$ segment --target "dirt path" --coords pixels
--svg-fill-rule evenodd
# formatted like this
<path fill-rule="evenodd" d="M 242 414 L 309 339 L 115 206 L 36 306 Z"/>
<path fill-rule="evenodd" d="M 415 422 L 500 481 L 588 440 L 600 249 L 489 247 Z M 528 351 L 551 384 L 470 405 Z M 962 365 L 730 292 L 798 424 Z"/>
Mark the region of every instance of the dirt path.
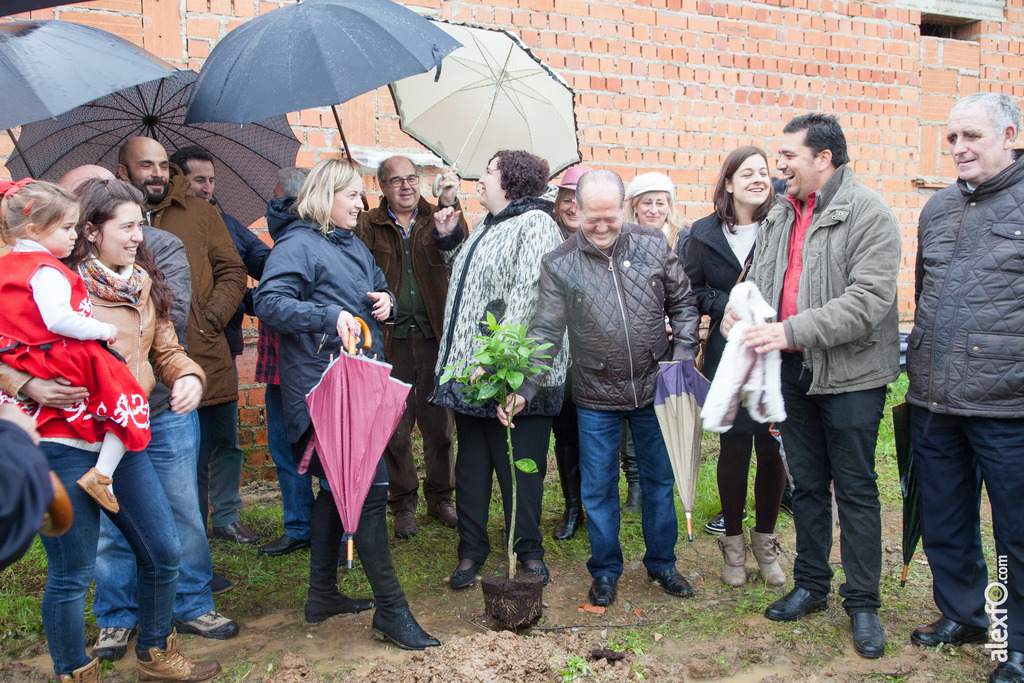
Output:
<path fill-rule="evenodd" d="M 648 681 L 730 680 L 735 681 L 983 681 L 991 667 L 985 652 L 978 645 L 940 652 L 913 647 L 906 638 L 911 628 L 930 616 L 926 586 L 918 575 L 903 601 L 884 596 L 882 614 L 891 648 L 880 661 L 862 660 L 852 650 L 848 619 L 834 600 L 827 611 L 788 625 L 774 624 L 761 617 L 763 606 L 782 593 L 752 584 L 740 589 L 728 589 L 717 580 L 713 540 L 705 538 L 682 546 L 681 564 L 698 594 L 685 602 L 669 597 L 647 579 L 640 562 L 630 563 L 619 585 L 619 600 L 601 616 L 580 611 L 590 583 L 585 568 L 553 568 L 553 580 L 545 592 L 546 609 L 539 628 L 519 636 L 490 630 L 493 626 L 482 614 L 483 605 L 479 585 L 457 593 L 441 585 L 412 604 L 418 620 L 445 645 L 425 653 L 407 653 L 371 637 L 371 613 L 339 616 L 317 625 L 305 625 L 299 609 L 279 610 L 254 619 L 241 618 L 242 634 L 227 642 L 183 636 L 183 648 L 189 655 L 219 659 L 227 671 L 217 680 L 286 683 L 333 681 L 372 681 L 376 683 L 542 682 L 559 681 L 573 656 L 588 664 L 593 674 L 579 680 L 638 681 L 637 671 Z M 17 663 L 0 662 L 0 680 L 9 683 L 45 682 L 52 669 L 46 652 Z M 121 683 L 136 680 L 132 652 L 103 676 L 105 681 Z M 588 660 L 589 653 L 600 646 L 625 651 L 626 657 L 617 663 Z M 899 561 L 889 547 L 884 583 L 892 584 Z M 785 543 L 792 548 L 792 531 Z"/>

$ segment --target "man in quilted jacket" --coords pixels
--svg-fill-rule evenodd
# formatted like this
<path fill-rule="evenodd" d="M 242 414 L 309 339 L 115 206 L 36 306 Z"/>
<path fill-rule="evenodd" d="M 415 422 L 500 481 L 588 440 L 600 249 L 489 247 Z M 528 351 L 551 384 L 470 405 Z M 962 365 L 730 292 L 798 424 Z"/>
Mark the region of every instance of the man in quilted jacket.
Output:
<path fill-rule="evenodd" d="M 567 330 L 574 371 L 572 392 L 579 418 L 581 489 L 591 547 L 588 569 L 593 577 L 589 600 L 601 607 L 615 600 L 617 582 L 624 568 L 619 538 L 618 471 L 620 435 L 624 419 L 629 421 L 634 436 L 642 494 L 642 526 L 646 548 L 643 562 L 649 576 L 670 595 L 688 598 L 694 591 L 676 569 L 675 543 L 679 531 L 674 507 L 673 474 L 653 404 L 659 361 L 692 360 L 696 353 L 699 316 L 687 276 L 661 231 L 622 222 L 624 191 L 621 179 L 612 171 L 590 171 L 579 178 L 575 198 L 581 218 L 581 229 L 542 259 L 539 301 L 529 335 L 555 345 L 548 353 L 556 354 Z M 535 377 L 521 389 L 517 407 L 522 407 L 535 393 L 541 377 Z M 667 314 L 672 332 L 670 340 L 664 321 Z"/>
<path fill-rule="evenodd" d="M 1021 124 L 1018 102 L 1005 94 L 981 93 L 960 99 L 950 113 L 947 137 L 958 175 L 958 182 L 935 193 L 920 214 L 915 285 L 915 326 L 908 339 L 908 372 L 915 468 L 919 477 L 923 543 L 933 575 L 933 594 L 942 618 L 912 632 L 911 641 L 924 647 L 990 641 L 985 650 L 997 665 L 989 680 L 996 683 L 1024 680 L 1024 530 L 1019 521 L 1020 498 L 1024 488 L 1024 341 L 1024 164 L 1013 146 Z M 983 554 L 979 521 L 979 504 L 983 481 L 991 503 L 997 562 L 990 578 Z"/>

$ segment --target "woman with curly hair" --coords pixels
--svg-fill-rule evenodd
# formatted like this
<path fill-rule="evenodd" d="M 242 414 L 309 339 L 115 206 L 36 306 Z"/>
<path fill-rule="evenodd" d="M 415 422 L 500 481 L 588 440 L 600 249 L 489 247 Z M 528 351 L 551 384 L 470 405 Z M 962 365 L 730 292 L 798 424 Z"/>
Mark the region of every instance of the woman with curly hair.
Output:
<path fill-rule="evenodd" d="M 473 336 L 483 333 L 488 312 L 505 323 L 530 324 L 537 303 L 541 258 L 561 243 L 562 236 L 552 217 L 552 203 L 538 198 L 545 190 L 549 171 L 547 161 L 523 151 L 499 151 L 490 161 L 480 183 L 480 201 L 488 213 L 454 255 L 436 371 L 440 379 L 445 367 L 470 360 L 480 344 Z M 487 530 L 492 478 L 496 472 L 505 507 L 505 533 L 510 529 L 512 491 L 505 432 L 493 400 L 482 406 L 469 405 L 458 391 L 461 385 L 454 379 L 436 386 L 430 401 L 455 411 L 458 444 L 455 477 L 459 537 L 459 564 L 449 580 L 453 589 L 470 587 L 491 550 Z M 516 418 L 511 440 L 516 459 L 529 458 L 537 464 L 537 473 L 517 473 L 518 493 L 515 550 L 524 569 L 548 579 L 539 521 L 552 417 L 560 412 L 568 353 L 564 351 L 551 361 L 552 369 L 539 393 Z"/>

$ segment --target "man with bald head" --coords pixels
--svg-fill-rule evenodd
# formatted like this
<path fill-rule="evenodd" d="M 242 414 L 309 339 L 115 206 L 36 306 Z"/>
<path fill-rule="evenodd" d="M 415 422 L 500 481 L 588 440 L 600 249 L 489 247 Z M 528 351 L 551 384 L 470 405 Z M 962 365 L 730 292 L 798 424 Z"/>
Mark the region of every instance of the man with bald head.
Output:
<path fill-rule="evenodd" d="M 58 184 L 73 192 L 74 192 L 78 186 L 88 180 L 97 179 L 114 179 L 115 175 L 106 168 L 92 164 L 86 164 L 72 169 L 62 176 Z"/>
<path fill-rule="evenodd" d="M 389 507 L 394 515 L 393 533 L 400 538 L 409 538 L 418 532 L 415 516 L 419 479 L 413 458 L 411 432 L 415 422 L 422 433 L 425 474 L 423 490 L 428 515 L 453 528 L 458 521 L 451 497 L 454 490 L 453 437 L 453 416 L 448 409 L 432 405 L 426 401 L 434 386 L 434 373 L 448 284 L 445 253 L 451 253 L 468 234 L 468 227 L 461 213 L 457 196 L 458 178 L 450 169 L 440 179 L 441 192 L 437 208 L 421 197 L 419 172 L 408 158 L 396 155 L 383 161 L 376 172 L 382 197 L 378 208 L 360 213 L 356 232 L 373 254 L 397 300 L 397 319 L 385 326 L 385 356 L 393 366 L 392 375 L 412 385 L 403 416 L 383 455 L 389 472 Z M 455 230 L 442 238 L 434 224 L 455 215 L 459 221 Z"/>
<path fill-rule="evenodd" d="M 160 143 L 150 138 L 138 137 L 127 141 L 119 152 L 118 176 L 139 188 L 146 197 L 145 213 L 149 223 L 178 237 L 184 244 L 190 268 L 192 291 L 187 333 L 189 356 L 203 367 L 208 383 L 199 411 L 200 425 L 200 450 L 197 474 L 200 506 L 205 521 L 210 506 L 213 536 L 240 543 L 255 544 L 259 539 L 239 521 L 238 511 L 241 506 L 239 490 L 243 453 L 237 448 L 237 376 L 227 341 L 222 332 L 242 299 L 247 282 L 246 271 L 219 212 L 209 202 L 190 194 L 191 183 L 181 170 L 169 162 L 167 153 Z"/>
<path fill-rule="evenodd" d="M 584 173 L 577 183 L 575 203 L 581 218 L 580 229 L 542 259 L 537 311 L 528 335 L 553 346 L 547 353 L 555 357 L 567 334 L 573 360 L 572 397 L 578 412 L 582 501 L 586 512 L 592 554 L 587 564 L 593 580 L 589 595 L 592 604 L 605 607 L 615 600 L 617 582 L 624 568 L 619 538 L 618 472 L 620 435 L 624 419 L 631 425 L 639 468 L 643 504 L 642 527 L 646 548 L 643 562 L 650 578 L 660 584 L 668 595 L 690 597 L 694 591 L 676 568 L 675 545 L 678 533 L 673 490 L 674 478 L 664 439 L 654 411 L 654 389 L 660 361 L 678 360 L 691 363 L 696 353 L 699 316 L 687 276 L 661 231 L 623 222 L 624 188 L 620 177 L 611 171 L 599 170 Z M 512 412 L 523 409 L 544 381 L 542 375 L 526 380 Z M 672 334 L 671 340 L 663 319 L 667 313 Z M 506 413 L 499 407 L 499 420 L 506 421 Z"/>

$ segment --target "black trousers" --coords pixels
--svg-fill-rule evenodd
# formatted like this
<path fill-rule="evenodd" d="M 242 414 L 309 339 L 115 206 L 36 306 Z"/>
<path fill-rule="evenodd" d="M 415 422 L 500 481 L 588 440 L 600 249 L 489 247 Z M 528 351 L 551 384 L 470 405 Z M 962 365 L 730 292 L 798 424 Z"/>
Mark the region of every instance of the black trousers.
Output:
<path fill-rule="evenodd" d="M 455 469 L 459 540 L 458 555 L 460 560 L 468 559 L 483 564 L 491 550 L 487 527 L 493 477 L 496 473 L 504 504 L 505 529 L 507 535 L 511 524 L 511 477 L 506 438 L 506 428 L 495 418 L 479 418 L 455 413 L 458 446 Z M 517 469 L 518 498 L 514 549 L 520 561 L 543 559 L 544 553 L 540 523 L 543 482 L 547 467 L 547 453 L 550 440 L 552 418 L 542 416 L 516 417 L 512 434 L 514 459 L 533 459 L 538 471 L 529 475 Z"/>
<path fill-rule="evenodd" d="M 829 560 L 832 543 L 831 485 L 834 481 L 841 531 L 841 555 L 846 581 L 839 589 L 847 613 L 877 610 L 880 605 L 878 590 L 881 571 L 881 534 L 880 507 L 875 469 L 875 446 L 885 400 L 885 387 L 835 394 L 807 394 L 813 375 L 803 364 L 802 353 L 784 353 L 781 376 L 787 419 L 779 426 L 794 483 L 793 514 L 797 535 L 797 558 L 794 564 L 794 583 L 819 598 L 830 593 L 832 573 Z"/>
<path fill-rule="evenodd" d="M 1021 458 L 1024 453 L 1024 419 L 999 419 L 939 414 L 913 405 L 911 416 L 915 468 L 919 480 L 923 546 L 933 575 L 933 597 L 943 615 L 961 624 L 988 628 L 990 620 L 985 611 L 987 598 L 994 609 L 1007 610 L 996 616 L 1007 620 L 994 628 L 992 633 L 1007 630 L 1007 649 L 1024 652 L 1024 563 L 1024 530 L 1019 519 L 1021 499 L 1024 494 L 1024 469 Z M 991 503 L 997 565 L 990 572 L 984 558 L 980 533 L 980 501 L 982 480 Z M 1002 584 L 1003 590 L 991 586 L 989 582 Z"/>
<path fill-rule="evenodd" d="M 391 339 L 388 361 L 393 365 L 392 376 L 412 385 L 403 415 L 384 453 L 384 458 L 389 474 L 389 508 L 395 512 L 416 510 L 419 478 L 413 455 L 412 432 L 414 424 L 418 425 L 422 438 L 424 467 L 423 496 L 428 506 L 451 500 L 454 484 L 453 457 L 453 416 L 449 409 L 430 404 L 427 399 L 434 387 L 435 375 L 434 370 L 438 353 L 438 339 L 426 340 L 419 329 L 411 329 L 406 339 Z"/>

